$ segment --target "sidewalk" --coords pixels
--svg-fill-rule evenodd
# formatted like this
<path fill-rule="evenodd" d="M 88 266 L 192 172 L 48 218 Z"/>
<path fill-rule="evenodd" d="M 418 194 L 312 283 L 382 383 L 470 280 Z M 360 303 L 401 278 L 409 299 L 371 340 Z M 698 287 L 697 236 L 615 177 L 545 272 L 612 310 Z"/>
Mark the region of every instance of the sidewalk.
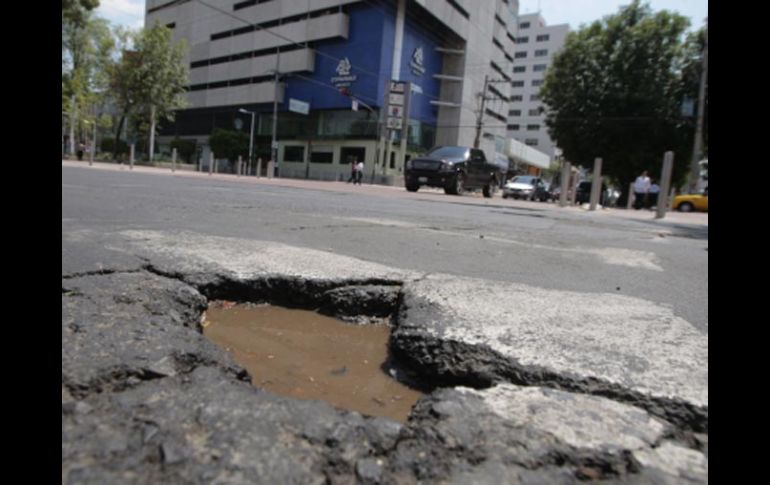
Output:
<path fill-rule="evenodd" d="M 632 221 L 659 223 L 663 225 L 680 225 L 708 228 L 708 213 L 689 213 L 667 212 L 664 219 L 655 219 L 655 212 L 647 210 L 629 210 L 617 208 L 599 208 L 595 211 L 590 211 L 584 206 L 575 206 L 559 207 L 557 203 L 547 203 L 502 199 L 499 190 L 492 199 L 486 199 L 479 193 L 471 193 L 462 197 L 448 196 L 440 189 L 422 188 L 416 193 L 408 192 L 401 186 L 374 185 L 366 182 L 362 185 L 355 185 L 344 182 L 286 178 L 272 178 L 249 176 L 238 176 L 234 174 L 221 174 L 183 170 L 172 171 L 167 168 L 152 167 L 135 165 L 132 171 L 127 164 L 95 162 L 90 167 L 88 161 L 62 160 L 62 166 L 86 168 L 119 172 L 133 172 L 165 176 L 182 177 L 257 184 L 281 187 L 349 193 L 353 192 L 421 200 L 430 200 L 446 202 L 500 207 L 505 208 L 524 208 L 535 210 L 581 215 L 591 218 L 607 217 Z"/>

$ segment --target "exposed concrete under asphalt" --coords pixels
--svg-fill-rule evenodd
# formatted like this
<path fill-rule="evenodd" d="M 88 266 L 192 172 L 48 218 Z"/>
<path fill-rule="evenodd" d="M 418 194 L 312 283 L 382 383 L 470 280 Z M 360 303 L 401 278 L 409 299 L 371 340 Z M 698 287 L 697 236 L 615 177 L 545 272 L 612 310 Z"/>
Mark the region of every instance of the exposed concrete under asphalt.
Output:
<path fill-rule="evenodd" d="M 119 230 L 105 239 L 105 249 L 142 262 L 142 267 L 105 274 L 62 275 L 62 477 L 66 483 L 130 482 L 245 483 L 301 482 L 305 483 L 522 482 L 573 483 L 587 478 L 632 483 L 707 482 L 708 373 L 707 337 L 663 306 L 639 298 L 607 294 L 584 294 L 402 269 L 327 252 L 264 241 L 215 237 L 188 232 Z M 387 299 L 396 327 L 392 345 L 413 372 L 434 383 L 452 382 L 477 388 L 438 389 L 418 403 L 406 425 L 337 410 L 324 403 L 281 398 L 251 387 L 243 370 L 200 334 L 200 317 L 208 299 L 230 292 L 237 298 L 294 300 L 299 307 L 342 309 L 351 317 L 359 310 L 365 318 L 383 312 L 375 301 L 395 291 L 400 297 Z M 373 300 L 357 307 L 356 299 Z"/>

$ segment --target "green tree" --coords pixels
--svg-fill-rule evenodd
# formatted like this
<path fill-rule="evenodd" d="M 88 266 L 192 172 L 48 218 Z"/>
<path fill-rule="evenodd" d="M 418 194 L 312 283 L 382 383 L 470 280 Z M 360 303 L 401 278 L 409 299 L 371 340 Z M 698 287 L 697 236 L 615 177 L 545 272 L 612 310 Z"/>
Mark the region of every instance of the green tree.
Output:
<path fill-rule="evenodd" d="M 682 70 L 682 76 L 683 80 L 681 97 L 692 101 L 695 105 L 695 111 L 693 114 L 693 124 L 697 113 L 697 105 L 700 79 L 703 68 L 703 57 L 705 42 L 706 31 L 704 27 L 693 33 L 689 34 L 684 46 L 684 66 Z M 703 144 L 703 152 L 704 156 L 708 156 L 708 83 L 706 82 L 705 90 L 704 105 Z"/>
<path fill-rule="evenodd" d="M 191 158 L 196 152 L 196 140 L 189 140 L 177 138 L 171 141 L 171 149 L 176 148 L 180 159 L 188 163 L 191 163 Z"/>
<path fill-rule="evenodd" d="M 249 150 L 249 136 L 242 132 L 229 130 L 215 129 L 211 135 L 209 141 L 209 145 L 217 158 L 226 158 L 231 161 L 235 161 L 240 156 L 247 158 Z"/>
<path fill-rule="evenodd" d="M 155 126 L 159 119 L 174 120 L 174 111 L 185 106 L 184 90 L 189 83 L 189 75 L 187 67 L 183 62 L 187 47 L 184 41 L 172 43 L 172 31 L 157 23 L 153 27 L 145 29 L 135 34 L 125 31 L 118 33 L 123 45 L 122 54 L 111 70 L 110 83 L 113 101 L 119 112 L 115 133 L 116 145 L 127 122 L 149 132 L 150 154 L 153 150 Z M 128 44 L 133 44 L 133 48 L 128 48 Z"/>
<path fill-rule="evenodd" d="M 665 151 L 672 150 L 675 154 L 673 179 L 675 185 L 681 183 L 689 165 L 688 160 L 692 148 L 693 124 L 681 116 L 682 72 L 684 61 L 683 35 L 689 24 L 685 17 L 665 11 L 653 14 L 649 6 L 635 0 L 618 12 L 568 35 L 564 47 L 555 57 L 540 94 L 547 107 L 546 122 L 550 133 L 564 153 L 565 158 L 573 163 L 591 167 L 595 157 L 603 157 L 603 172 L 618 182 L 624 190 L 643 169 L 656 175 Z"/>
<path fill-rule="evenodd" d="M 75 129 L 85 120 L 95 122 L 99 115 L 98 106 L 102 104 L 106 93 L 108 65 L 112 62 L 115 44 L 107 22 L 103 19 L 94 16 L 92 10 L 98 5 L 98 1 L 90 0 L 62 2 L 62 111 L 68 113 L 70 129 L 70 150 L 74 150 Z"/>
<path fill-rule="evenodd" d="M 189 70 L 184 61 L 187 49 L 187 42 L 183 39 L 176 43 L 172 43 L 172 30 L 157 22 L 152 27 L 143 29 L 136 38 L 135 47 L 140 61 L 134 74 L 138 89 L 136 100 L 149 121 L 149 156 L 152 161 L 154 146 L 155 130 L 158 120 L 173 120 L 175 111 L 186 106 L 185 92 L 189 82 Z"/>

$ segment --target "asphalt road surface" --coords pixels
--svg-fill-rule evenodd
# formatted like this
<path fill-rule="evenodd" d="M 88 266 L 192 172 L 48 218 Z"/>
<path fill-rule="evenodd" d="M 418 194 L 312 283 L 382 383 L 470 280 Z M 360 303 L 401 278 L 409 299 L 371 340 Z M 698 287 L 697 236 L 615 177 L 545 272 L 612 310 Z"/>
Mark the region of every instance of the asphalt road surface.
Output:
<path fill-rule="evenodd" d="M 612 483 L 706 483 L 708 474 L 708 230 L 706 214 L 677 214 L 655 222 L 649 212 L 606 210 L 591 213 L 575 208 L 470 195 L 458 197 L 427 189 L 412 195 L 401 188 L 296 180 L 261 180 L 110 166 L 62 163 L 62 483 L 572 483 L 597 478 Z M 355 323 L 390 322 L 389 359 L 381 365 L 391 376 L 425 391 L 403 424 L 334 408 L 327 403 L 279 396 L 250 385 L 249 376 L 230 354 L 202 336 L 201 318 L 211 299 L 263 302 L 313 310 Z"/>

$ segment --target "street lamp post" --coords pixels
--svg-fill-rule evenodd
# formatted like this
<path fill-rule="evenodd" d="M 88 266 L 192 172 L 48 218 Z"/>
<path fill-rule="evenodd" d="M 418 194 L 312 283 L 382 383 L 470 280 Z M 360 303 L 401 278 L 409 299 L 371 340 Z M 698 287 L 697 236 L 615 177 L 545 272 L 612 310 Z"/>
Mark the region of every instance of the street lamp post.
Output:
<path fill-rule="evenodd" d="M 254 132 L 255 116 L 256 112 L 249 111 L 242 108 L 238 111 L 245 114 L 251 114 L 251 128 L 250 132 L 249 153 L 249 167 L 252 162 L 253 154 L 253 140 Z"/>
<path fill-rule="evenodd" d="M 65 155 L 65 126 L 63 121 L 62 126 L 62 159 L 64 159 Z M 63 111 L 62 112 L 63 115 L 67 115 L 67 113 Z"/>
<path fill-rule="evenodd" d="M 353 103 L 355 103 L 362 106 L 366 109 L 372 114 L 378 114 L 375 109 L 362 101 L 356 98 L 351 95 L 349 95 Z M 375 176 L 376 169 L 376 165 L 373 161 L 372 166 L 372 171 L 371 182 L 373 185 Z M 380 132 L 381 126 L 380 121 L 378 118 L 377 127 L 377 134 L 379 138 Z M 379 153 L 379 143 L 380 141 L 378 137 L 377 144 L 375 147 L 375 153 Z"/>
<path fill-rule="evenodd" d="M 273 120 L 272 133 L 271 152 L 272 166 L 269 167 L 271 171 L 268 175 L 268 178 L 273 178 L 275 167 L 277 163 L 277 117 L 278 95 L 278 82 L 280 73 L 275 69 L 274 76 L 274 93 Z"/>

